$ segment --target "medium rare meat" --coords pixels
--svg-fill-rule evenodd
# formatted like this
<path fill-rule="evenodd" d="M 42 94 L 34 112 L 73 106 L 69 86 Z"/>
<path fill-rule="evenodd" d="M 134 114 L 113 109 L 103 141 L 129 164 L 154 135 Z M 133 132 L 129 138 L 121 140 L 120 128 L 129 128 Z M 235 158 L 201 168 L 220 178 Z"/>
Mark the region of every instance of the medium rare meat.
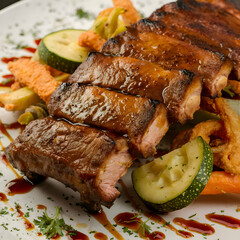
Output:
<path fill-rule="evenodd" d="M 116 57 L 99 53 L 91 53 L 85 62 L 81 64 L 69 79 L 68 82 L 74 83 L 75 82 L 120 90 L 120 91 L 134 95 L 139 95 L 143 97 L 147 97 L 153 100 L 157 100 L 164 103 L 170 116 L 174 116 L 178 121 L 183 122 L 187 119 L 191 119 L 195 111 L 199 108 L 201 91 L 201 79 L 196 77 L 190 72 L 186 70 L 166 70 L 157 64 L 128 57 Z"/>
<path fill-rule="evenodd" d="M 99 211 L 101 203 L 109 208 L 119 194 L 115 186 L 120 177 L 124 175 L 132 162 L 131 156 L 129 154 L 126 139 L 114 135 L 106 132 L 85 126 L 77 125 L 72 125 L 64 121 L 57 121 L 50 117 L 43 119 L 39 119 L 31 122 L 19 136 L 4 150 L 7 158 L 13 166 L 21 171 L 32 180 L 40 175 L 46 176 L 54 178 L 67 185 L 81 194 L 81 199 L 90 211 Z"/>
<path fill-rule="evenodd" d="M 122 134 L 127 134 L 133 147 L 139 151 L 145 158 L 155 153 L 155 147 L 168 130 L 168 123 L 166 109 L 162 105 L 156 107 L 161 108 L 161 112 L 156 111 L 154 104 L 147 98 L 137 97 L 107 90 L 99 87 L 83 85 L 79 83 L 62 83 L 52 95 L 48 105 L 49 113 L 59 117 L 66 118 L 75 123 L 84 123 L 92 125 L 115 132 Z M 144 139 L 148 139 L 148 144 L 143 144 Z M 163 120 L 164 124 L 156 124 L 156 122 L 162 122 Z M 149 148 L 139 148 L 139 146 L 146 146 Z M 153 124 L 155 128 L 150 127 Z M 150 135 L 151 137 L 146 137 L 146 135 Z"/>
<path fill-rule="evenodd" d="M 222 55 L 211 52 L 177 39 L 165 35 L 165 28 L 160 22 L 144 19 L 131 26 L 123 33 L 111 39 L 105 43 L 102 49 L 102 53 L 113 54 L 119 56 L 131 57 L 156 63 L 168 69 L 186 69 L 193 72 L 198 75 L 203 79 L 203 90 L 205 95 L 215 97 L 221 95 L 221 91 L 227 84 L 227 78 L 232 69 L 232 63 Z"/>
<path fill-rule="evenodd" d="M 181 1 L 164 5 L 161 9 L 156 10 L 151 16 L 150 19 L 156 21 L 160 21 L 164 26 L 168 30 L 165 30 L 166 34 L 173 36 L 184 41 L 198 46 L 202 48 L 214 51 L 223 53 L 233 61 L 234 65 L 234 70 L 236 75 L 239 80 L 240 78 L 240 34 L 238 25 L 232 22 L 231 26 L 225 21 L 216 17 L 212 14 L 206 14 L 203 12 L 190 9 Z M 235 27 L 233 28 L 233 24 Z"/>

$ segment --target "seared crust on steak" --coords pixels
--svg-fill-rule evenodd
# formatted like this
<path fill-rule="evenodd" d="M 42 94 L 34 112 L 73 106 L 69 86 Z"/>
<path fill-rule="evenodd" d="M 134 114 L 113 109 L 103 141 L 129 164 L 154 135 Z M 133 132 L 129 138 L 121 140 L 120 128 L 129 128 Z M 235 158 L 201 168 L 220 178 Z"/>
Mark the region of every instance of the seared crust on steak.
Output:
<path fill-rule="evenodd" d="M 76 82 L 84 84 L 89 84 L 102 87 L 106 87 L 118 90 L 122 92 L 149 98 L 153 100 L 157 100 L 164 103 L 167 108 L 169 118 L 174 121 L 179 121 L 183 123 L 190 118 L 199 106 L 202 87 L 202 83 L 200 78 L 194 77 L 194 74 L 186 70 L 165 70 L 158 64 L 129 57 L 116 57 L 99 53 L 91 53 L 85 62 L 81 64 L 68 81 L 72 83 Z M 188 103 L 184 100 L 192 98 L 192 101 Z M 191 107 L 186 106 L 190 103 Z M 192 95 L 194 96 L 194 102 Z"/>
<path fill-rule="evenodd" d="M 84 123 L 92 125 L 121 134 L 128 134 L 131 143 L 133 144 L 137 141 L 134 139 L 141 139 L 149 125 L 155 113 L 155 106 L 148 98 L 137 97 L 107 90 L 103 88 L 92 86 L 88 86 L 77 83 L 69 84 L 71 83 L 63 83 L 52 95 L 48 105 L 49 113 L 61 118 L 66 118 L 75 123 Z M 136 149 L 145 157 L 149 157 L 149 153 L 154 154 L 155 150 L 153 153 L 147 149 L 138 149 L 136 145 Z M 166 111 L 162 113 L 167 122 Z M 163 135 L 156 131 L 155 135 Z M 156 144 L 150 148 L 155 149 Z"/>
<path fill-rule="evenodd" d="M 232 69 L 232 63 L 221 54 L 199 48 L 199 47 L 188 42 L 182 41 L 180 37 L 178 39 L 173 37 L 168 33 L 168 29 L 158 21 L 152 21 L 148 19 L 144 19 L 129 27 L 126 31 L 112 39 L 111 39 L 104 44 L 102 50 L 103 53 L 112 54 L 118 56 L 131 57 L 156 63 L 167 69 L 175 69 L 179 70 L 184 69 L 191 71 L 200 77 L 203 81 L 203 91 L 204 95 L 215 97 L 221 95 L 221 91 L 227 84 L 227 79 Z"/>
<path fill-rule="evenodd" d="M 132 162 L 132 159 L 128 152 L 127 141 L 123 138 L 110 133 L 85 126 L 77 125 L 72 125 L 64 121 L 57 121 L 49 116 L 48 118 L 36 120 L 30 123 L 19 137 L 5 149 L 5 153 L 8 159 L 13 166 L 23 172 L 27 176 L 31 178 L 40 175 L 51 177 L 56 179 L 81 193 L 81 199 L 90 211 L 99 211 L 101 204 L 110 207 L 119 194 L 118 190 L 115 188 L 115 184 L 121 176 L 125 174 Z"/>

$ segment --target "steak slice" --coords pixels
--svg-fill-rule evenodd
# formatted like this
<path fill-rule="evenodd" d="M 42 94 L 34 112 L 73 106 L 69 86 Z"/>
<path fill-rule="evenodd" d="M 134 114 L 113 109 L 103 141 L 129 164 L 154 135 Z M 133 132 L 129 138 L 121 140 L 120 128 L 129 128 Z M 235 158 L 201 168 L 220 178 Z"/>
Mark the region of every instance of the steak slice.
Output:
<path fill-rule="evenodd" d="M 166 125 L 168 126 L 167 113 L 165 108 L 159 115 L 154 114 L 156 113 L 154 104 L 148 98 L 137 97 L 107 90 L 103 88 L 92 86 L 82 85 L 79 83 L 62 83 L 52 95 L 48 105 L 49 113 L 61 118 L 66 118 L 75 123 L 84 123 L 92 125 L 121 134 L 128 134 L 131 143 L 145 158 L 155 153 L 156 139 L 162 140 L 161 139 L 167 130 Z M 139 149 L 138 147 L 144 134 L 149 133 L 152 137 L 152 145 L 148 145 L 149 149 Z M 159 131 L 155 131 L 153 132 L 149 131 L 152 119 L 160 119 L 163 119 L 167 123 L 163 125 L 157 125 Z"/>
<path fill-rule="evenodd" d="M 202 84 L 200 78 L 194 78 L 194 74 L 186 70 L 165 70 L 160 65 L 146 61 L 144 61 L 129 57 L 116 57 L 99 53 L 91 53 L 88 57 L 69 78 L 68 82 L 75 83 L 75 82 L 94 85 L 118 90 L 122 92 L 149 98 L 153 100 L 157 100 L 164 103 L 170 116 L 174 116 L 178 120 L 182 121 L 186 119 L 192 118 L 193 114 L 199 106 Z M 175 107 L 177 102 L 178 106 Z"/>
<path fill-rule="evenodd" d="M 123 33 L 109 40 L 103 45 L 102 52 L 107 54 L 111 54 L 119 56 L 131 57 L 156 63 L 167 69 L 178 69 L 176 70 L 186 69 L 203 79 L 203 91 L 204 95 L 215 97 L 221 95 L 221 91 L 227 84 L 227 78 L 232 69 L 232 63 L 225 58 L 223 54 L 217 54 L 211 51 L 207 51 L 189 43 L 166 35 L 166 29 L 160 22 L 147 19 L 143 19 L 130 27 Z"/>
<path fill-rule="evenodd" d="M 238 0 L 198 0 L 198 2 L 210 3 L 214 5 L 223 9 L 229 13 L 233 15 L 240 20 L 240 1 Z"/>
<path fill-rule="evenodd" d="M 13 166 L 23 172 L 26 176 L 32 180 L 40 175 L 51 177 L 67 185 L 81 194 L 81 199 L 88 209 L 92 211 L 99 211 L 101 204 L 110 207 L 119 194 L 115 186 L 120 177 L 124 175 L 132 162 L 132 159 L 128 152 L 127 142 L 125 138 L 118 137 L 110 133 L 85 126 L 77 125 L 73 125 L 64 121 L 57 121 L 50 117 L 43 119 L 39 119 L 31 122 L 19 136 L 4 150 L 7 158 Z"/>
<path fill-rule="evenodd" d="M 176 2 L 164 5 L 161 9 L 156 10 L 151 16 L 150 19 L 156 21 L 160 21 L 165 27 L 168 31 L 167 35 L 169 34 L 177 38 L 198 46 L 202 48 L 222 53 L 233 61 L 234 65 L 234 70 L 236 75 L 240 80 L 240 37 L 239 26 L 232 22 L 231 27 L 224 19 L 215 17 L 213 14 L 207 14 L 201 11 L 197 11 L 189 8 L 182 2 Z"/>

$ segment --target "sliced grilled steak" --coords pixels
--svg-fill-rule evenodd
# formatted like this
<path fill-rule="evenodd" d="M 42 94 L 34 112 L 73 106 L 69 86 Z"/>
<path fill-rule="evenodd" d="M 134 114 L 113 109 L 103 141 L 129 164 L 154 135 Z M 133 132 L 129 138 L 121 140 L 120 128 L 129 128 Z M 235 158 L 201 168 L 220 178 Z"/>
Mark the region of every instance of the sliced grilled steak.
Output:
<path fill-rule="evenodd" d="M 187 119 L 192 118 L 193 114 L 199 106 L 201 91 L 201 78 L 194 78 L 194 74 L 186 70 L 176 71 L 178 70 L 166 70 L 157 64 L 128 57 L 115 57 L 98 53 L 91 53 L 85 62 L 81 64 L 68 81 L 72 83 L 76 82 L 86 84 L 90 84 L 119 90 L 123 92 L 138 95 L 163 102 L 167 108 L 168 114 L 183 122 Z"/>
<path fill-rule="evenodd" d="M 238 0 L 198 0 L 198 2 L 201 2 L 210 3 L 216 6 L 221 8 L 225 11 L 226 11 L 231 14 L 235 16 L 236 18 L 240 19 L 240 1 Z"/>
<path fill-rule="evenodd" d="M 131 157 L 128 152 L 127 143 L 125 139 L 103 131 L 94 129 L 86 126 L 72 125 L 64 121 L 57 121 L 49 117 L 48 118 L 35 120 L 30 123 L 18 138 L 5 149 L 5 153 L 8 159 L 13 166 L 21 171 L 31 179 L 39 175 L 48 176 L 54 178 L 80 192 L 83 203 L 92 211 L 99 211 L 101 203 L 109 208 L 119 194 L 118 190 L 115 187 L 116 182 L 125 174 L 132 161 Z"/>
<path fill-rule="evenodd" d="M 171 37 L 165 35 L 166 28 L 158 21 L 152 21 L 147 19 L 143 19 L 123 33 L 111 39 L 105 43 L 102 49 L 102 52 L 115 55 L 135 58 L 152 62 L 154 62 L 168 69 L 186 69 L 193 72 L 203 78 L 203 90 L 205 95 L 215 97 L 221 95 L 221 91 L 227 84 L 227 78 L 232 69 L 232 63 L 228 60 L 225 59 L 223 54 L 216 54 L 213 52 L 204 50 L 196 46 L 194 46 L 188 43 L 175 38 Z"/>
<path fill-rule="evenodd" d="M 99 87 L 83 85 L 79 83 L 69 84 L 71 83 L 62 83 L 52 95 L 48 105 L 49 113 L 59 117 L 66 118 L 75 123 L 84 123 L 92 125 L 115 132 L 122 134 L 128 134 L 130 141 L 141 154 L 146 157 L 154 153 L 156 144 L 154 139 L 161 139 L 168 129 L 166 127 L 162 132 L 162 125 L 157 125 L 159 131 L 153 131 L 145 132 L 152 128 L 150 128 L 151 120 L 154 118 L 162 118 L 168 123 L 166 116 L 167 114 L 165 109 L 161 112 L 160 116 L 155 116 L 155 108 L 153 103 L 147 98 L 137 97 L 107 90 Z M 153 146 L 148 145 L 151 150 L 147 149 L 137 149 L 139 144 L 144 134 L 150 134 L 152 138 L 152 142 Z M 138 143 L 136 146 L 135 142 Z"/>
<path fill-rule="evenodd" d="M 222 53 L 233 61 L 234 65 L 234 69 L 237 76 L 240 80 L 240 34 L 238 26 L 234 23 L 231 24 L 231 26 L 225 21 L 216 17 L 212 14 L 206 14 L 203 12 L 190 9 L 184 4 L 182 2 L 176 2 L 164 5 L 161 9 L 156 10 L 150 17 L 151 20 L 160 21 L 166 28 L 168 32 L 167 35 L 169 34 L 177 38 L 198 46 L 202 48 Z M 233 24 L 235 27 L 233 28 Z"/>

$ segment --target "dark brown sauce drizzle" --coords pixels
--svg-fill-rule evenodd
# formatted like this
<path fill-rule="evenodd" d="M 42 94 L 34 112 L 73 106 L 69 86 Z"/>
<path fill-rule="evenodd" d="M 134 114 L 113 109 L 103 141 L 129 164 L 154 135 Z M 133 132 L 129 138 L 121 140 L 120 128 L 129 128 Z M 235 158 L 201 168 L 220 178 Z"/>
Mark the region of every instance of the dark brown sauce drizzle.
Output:
<path fill-rule="evenodd" d="M 8 80 L 6 81 L 0 82 L 0 87 L 12 87 L 10 86 L 14 83 L 15 79 L 14 75 L 10 74 L 5 74 L 7 75 L 3 75 L 2 78 Z"/>
<path fill-rule="evenodd" d="M 26 47 L 23 49 L 31 53 L 35 53 L 37 49 L 32 47 Z"/>
<path fill-rule="evenodd" d="M 35 39 L 34 41 L 37 46 L 39 45 L 42 39 Z"/>
<path fill-rule="evenodd" d="M 183 237 L 184 238 L 190 238 L 194 236 L 192 233 L 182 230 L 179 230 L 177 229 L 163 218 L 160 216 L 152 212 L 144 212 L 146 213 L 142 213 L 147 217 L 152 219 L 151 220 L 157 223 L 161 224 L 165 227 L 174 232 L 179 236 Z"/>
<path fill-rule="evenodd" d="M 157 223 L 161 224 L 165 227 L 174 232 L 178 235 L 184 238 L 190 238 L 194 236 L 192 233 L 185 231 L 176 229 L 175 227 L 170 224 L 165 219 L 158 215 L 154 213 L 150 212 L 143 212 L 142 214 L 146 216 L 147 218 L 151 218 L 151 220 Z M 141 209 L 139 205 L 132 199 L 134 199 L 129 193 L 127 188 L 122 180 L 120 178 L 119 183 L 120 183 L 123 190 L 126 196 L 131 203 L 133 207 L 136 211 L 139 211 Z"/>
<path fill-rule="evenodd" d="M 7 197 L 4 193 L 0 193 L 0 201 L 7 203 L 8 202 L 8 198 Z"/>
<path fill-rule="evenodd" d="M 24 223 L 26 230 L 30 231 L 34 229 L 35 227 L 25 216 L 24 218 L 24 214 L 21 210 L 21 206 L 18 206 L 16 210 L 17 210 L 18 214 L 17 217 L 21 217 L 24 221 Z"/>
<path fill-rule="evenodd" d="M 5 128 L 8 129 L 20 129 L 20 134 L 25 128 L 26 127 L 17 122 L 7 125 L 5 125 Z"/>
<path fill-rule="evenodd" d="M 184 228 L 189 230 L 192 231 L 202 234 L 206 235 L 210 235 L 214 234 L 215 230 L 214 229 L 211 225 L 207 224 L 204 224 L 197 221 L 193 220 L 192 219 L 188 220 L 181 218 L 178 217 L 174 218 L 173 222 L 178 225 L 183 227 Z"/>
<path fill-rule="evenodd" d="M 31 59 L 31 57 L 27 56 L 24 56 L 20 57 L 9 57 L 11 58 L 3 57 L 1 60 L 2 62 L 7 64 L 8 63 L 12 61 L 15 61 L 19 59 Z"/>
<path fill-rule="evenodd" d="M 133 213 L 127 212 L 126 212 L 118 214 L 115 218 L 114 216 L 114 220 L 116 223 L 117 224 L 132 230 L 137 232 L 139 236 L 139 237 L 143 239 L 147 239 L 150 240 L 154 239 L 157 240 L 161 239 L 165 239 L 165 235 L 162 233 L 158 231 L 157 231 L 150 233 L 147 232 L 142 229 L 141 225 L 142 221 L 141 219 L 136 216 L 138 215 Z"/>
<path fill-rule="evenodd" d="M 11 169 L 13 173 L 18 177 L 16 178 L 20 178 L 21 177 L 17 172 L 12 166 L 7 159 L 5 155 L 2 156 L 2 161 L 5 165 Z"/>
<path fill-rule="evenodd" d="M 94 234 L 94 237 L 99 240 L 108 240 L 108 237 L 104 234 L 100 232 L 98 232 Z"/>
<path fill-rule="evenodd" d="M 31 183 L 24 178 L 22 177 L 18 178 L 17 178 L 11 181 L 6 184 L 6 189 L 9 196 L 12 196 L 18 194 L 24 194 L 30 192 L 34 187 Z"/>
<path fill-rule="evenodd" d="M 71 240 L 89 240 L 88 236 L 80 232 L 76 231 L 69 231 L 67 235 L 68 239 Z M 72 233 L 75 235 L 70 234 Z"/>
<path fill-rule="evenodd" d="M 45 205 L 39 204 L 37 205 L 37 209 L 42 210 L 43 209 L 47 209 L 47 207 Z"/>
<path fill-rule="evenodd" d="M 222 215 L 221 215 L 210 213 L 211 214 L 207 214 L 206 217 L 209 220 L 216 223 L 221 224 L 227 227 L 231 228 L 236 229 L 240 228 L 240 220 L 236 218 L 230 216 Z"/>
<path fill-rule="evenodd" d="M 50 239 L 59 240 L 62 238 L 57 234 L 56 235 L 50 238 Z"/>
<path fill-rule="evenodd" d="M 2 151 L 6 150 L 5 149 L 5 148 L 2 143 L 0 139 L 0 146 Z"/>
<path fill-rule="evenodd" d="M 91 214 L 99 223 L 103 226 L 118 240 L 124 240 L 124 239 L 121 235 L 116 229 L 110 222 L 107 218 L 107 217 L 104 211 L 102 209 L 99 213 Z"/>
<path fill-rule="evenodd" d="M 8 132 L 6 128 L 2 123 L 1 121 L 0 123 L 0 132 L 8 138 L 10 142 L 11 141 L 12 143 L 13 139 Z"/>

